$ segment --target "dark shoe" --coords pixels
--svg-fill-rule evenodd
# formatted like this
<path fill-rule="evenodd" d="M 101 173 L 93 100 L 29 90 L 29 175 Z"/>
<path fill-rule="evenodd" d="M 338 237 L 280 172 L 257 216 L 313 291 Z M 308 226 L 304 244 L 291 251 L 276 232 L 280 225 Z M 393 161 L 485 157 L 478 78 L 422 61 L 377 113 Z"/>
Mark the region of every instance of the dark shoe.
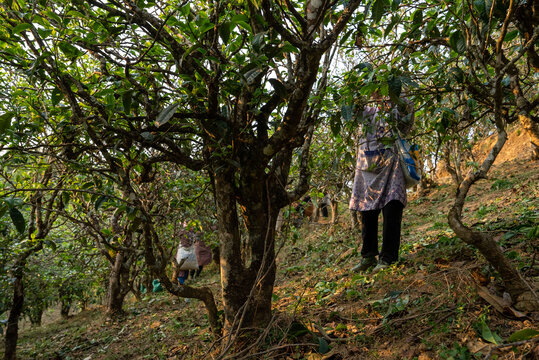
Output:
<path fill-rule="evenodd" d="M 377 263 L 376 257 L 364 257 L 366 258 L 362 258 L 361 262 L 352 268 L 352 271 L 356 272 L 360 272 L 365 271 L 372 267 L 376 265 Z"/>
<path fill-rule="evenodd" d="M 390 263 L 383 260 L 380 260 L 373 270 L 372 272 L 373 274 L 378 272 L 390 266 L 391 265 Z"/>

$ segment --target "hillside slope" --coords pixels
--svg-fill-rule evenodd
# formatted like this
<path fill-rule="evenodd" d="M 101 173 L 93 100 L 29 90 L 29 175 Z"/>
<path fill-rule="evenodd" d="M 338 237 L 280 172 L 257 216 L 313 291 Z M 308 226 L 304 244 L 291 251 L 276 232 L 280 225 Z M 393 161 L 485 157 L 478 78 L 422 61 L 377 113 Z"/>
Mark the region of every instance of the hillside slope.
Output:
<path fill-rule="evenodd" d="M 377 274 L 356 274 L 348 271 L 359 259 L 359 234 L 348 225 L 346 212 L 341 217 L 341 223 L 334 226 L 320 223 L 306 225 L 299 230 L 291 230 L 278 255 L 279 265 L 274 298 L 275 318 L 270 328 L 239 337 L 225 358 L 236 359 L 258 358 L 287 359 L 481 359 L 488 357 L 502 359 L 533 359 L 539 356 L 538 337 L 528 339 L 539 326 L 539 313 L 522 314 L 506 306 L 503 314 L 495 309 L 504 296 L 501 283 L 495 272 L 475 250 L 461 242 L 448 227 L 446 217 L 454 190 L 451 185 L 441 185 L 423 197 L 411 198 L 404 216 L 403 239 L 400 262 Z M 27 328 L 21 332 L 19 354 L 22 359 L 204 359 L 218 356 L 220 349 L 210 333 L 203 305 L 196 301 L 188 302 L 163 293 L 149 296 L 140 302 L 131 301 L 126 305 L 127 316 L 115 321 L 104 318 L 100 307 L 81 312 L 66 321 L 54 320 L 39 328 Z M 502 162 L 494 167 L 489 178 L 478 183 L 470 194 L 465 209 L 466 223 L 494 234 L 507 255 L 532 287 L 537 290 L 539 283 L 538 245 L 539 223 L 539 162 L 517 160 Z M 211 286 L 218 295 L 219 278 L 215 267 L 209 267 L 195 282 Z M 254 345 L 248 353 L 238 354 L 249 345 Z M 512 347 L 503 344 L 518 343 Z"/>

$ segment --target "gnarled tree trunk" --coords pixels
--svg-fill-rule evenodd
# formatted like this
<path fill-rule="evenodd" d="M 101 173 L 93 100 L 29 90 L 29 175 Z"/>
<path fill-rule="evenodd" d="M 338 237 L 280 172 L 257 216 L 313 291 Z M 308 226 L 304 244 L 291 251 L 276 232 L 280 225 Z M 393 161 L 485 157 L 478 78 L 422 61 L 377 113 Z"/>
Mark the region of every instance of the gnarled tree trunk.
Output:
<path fill-rule="evenodd" d="M 331 224 L 336 224 L 338 221 L 339 214 L 338 209 L 338 201 L 332 198 L 330 203 L 331 205 L 332 215 L 331 220 Z"/>
<path fill-rule="evenodd" d="M 33 326 L 38 326 L 38 327 L 42 325 L 42 316 L 45 309 L 44 305 L 37 305 L 29 315 L 29 317 L 30 321 Z"/>
<path fill-rule="evenodd" d="M 16 350 L 18 338 L 18 322 L 21 315 L 24 303 L 23 269 L 26 262 L 18 265 L 14 272 L 13 295 L 12 305 L 10 311 L 6 330 L 4 360 L 12 360 L 16 359 Z"/>
<path fill-rule="evenodd" d="M 274 252 L 274 245 L 275 225 L 278 211 L 273 211 L 274 219 L 268 219 L 267 202 L 260 199 L 262 192 L 254 186 L 250 203 L 245 208 L 245 217 L 247 225 L 250 248 L 250 258 L 244 263 L 241 250 L 241 243 L 234 186 L 231 182 L 235 179 L 226 172 L 222 171 L 215 174 L 215 180 L 217 215 L 219 219 L 221 280 L 225 320 L 225 329 L 229 330 L 256 324 L 265 324 L 271 316 L 271 297 L 275 275 Z"/>
<path fill-rule="evenodd" d="M 125 297 L 131 288 L 131 284 L 129 282 L 129 274 L 130 268 L 126 266 L 127 258 L 124 251 L 120 250 L 116 254 L 114 263 L 111 268 L 111 271 L 109 275 L 109 281 L 107 299 L 107 313 L 110 315 L 117 315 L 123 313 L 123 304 Z"/>
<path fill-rule="evenodd" d="M 469 173 L 466 177 L 457 187 L 456 199 L 448 215 L 448 221 L 455 234 L 465 242 L 477 248 L 481 253 L 498 272 L 500 275 L 508 292 L 516 303 L 517 308 L 528 311 L 533 310 L 537 310 L 539 304 L 535 293 L 528 286 L 517 270 L 505 256 L 502 250 L 491 235 L 478 231 L 466 226 L 462 221 L 462 211 L 465 201 L 467 195 L 471 186 L 478 180 L 485 177 L 487 173 L 506 141 L 507 135 L 504 130 L 498 130 L 498 140 L 478 171 Z"/>

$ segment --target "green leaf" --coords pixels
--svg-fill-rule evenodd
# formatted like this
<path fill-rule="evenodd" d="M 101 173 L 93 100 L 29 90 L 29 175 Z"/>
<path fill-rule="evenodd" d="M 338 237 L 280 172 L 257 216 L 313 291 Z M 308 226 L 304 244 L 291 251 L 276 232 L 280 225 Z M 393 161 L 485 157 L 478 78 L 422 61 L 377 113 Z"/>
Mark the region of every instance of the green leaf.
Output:
<path fill-rule="evenodd" d="M 5 198 L 4 201 L 11 209 L 13 207 L 17 204 L 15 203 L 19 203 L 18 199 L 11 197 L 7 198 Z"/>
<path fill-rule="evenodd" d="M 106 105 L 110 107 L 114 107 L 116 103 L 115 97 L 114 94 L 108 94 L 107 96 L 106 94 L 105 101 Z"/>
<path fill-rule="evenodd" d="M 210 22 L 204 22 L 199 28 L 200 34 L 203 34 L 210 30 L 214 28 L 214 24 Z"/>
<path fill-rule="evenodd" d="M 341 130 L 341 123 L 339 118 L 335 116 L 334 118 L 333 115 L 330 119 L 330 127 L 333 134 L 336 138 L 338 136 Z"/>
<path fill-rule="evenodd" d="M 486 11 L 486 7 L 487 8 L 484 0 L 475 0 L 473 3 L 476 10 L 479 14 L 482 21 L 483 19 L 483 22 L 488 22 L 488 12 Z"/>
<path fill-rule="evenodd" d="M 254 68 L 250 70 L 246 72 L 245 71 L 244 77 L 245 81 L 247 84 L 251 84 L 256 78 L 264 72 L 264 70 L 259 68 Z"/>
<path fill-rule="evenodd" d="M 360 63 L 354 68 L 356 68 L 360 71 L 365 70 L 369 72 L 373 71 L 373 65 L 369 63 Z"/>
<path fill-rule="evenodd" d="M 190 4 L 188 2 L 187 4 L 181 7 L 180 10 L 181 14 L 186 17 L 190 14 L 191 10 L 190 8 Z"/>
<path fill-rule="evenodd" d="M 72 60 L 82 55 L 82 52 L 74 46 L 69 43 L 65 42 L 60 42 L 58 45 L 59 48 L 65 56 Z"/>
<path fill-rule="evenodd" d="M 510 336 L 507 340 L 508 343 L 514 342 L 528 340 L 535 337 L 539 335 L 539 331 L 535 329 L 529 328 L 528 328 L 517 331 Z"/>
<path fill-rule="evenodd" d="M 423 11 L 420 9 L 419 9 L 415 11 L 412 16 L 412 21 L 414 25 L 419 25 L 423 23 Z"/>
<path fill-rule="evenodd" d="M 289 43 L 285 43 L 280 49 L 281 49 L 282 53 L 299 53 L 299 49 L 296 47 Z"/>
<path fill-rule="evenodd" d="M 86 17 L 85 15 L 80 12 L 76 10 L 69 10 L 71 11 L 67 12 L 67 15 L 76 19 L 85 19 Z"/>
<path fill-rule="evenodd" d="M 346 31 L 343 36 L 341 36 L 339 41 L 339 45 L 341 45 L 345 44 L 348 39 L 352 33 L 353 34 L 355 32 L 354 29 L 349 29 L 351 30 Z"/>
<path fill-rule="evenodd" d="M 439 37 L 440 35 L 440 33 L 437 27 L 437 20 L 435 19 L 428 22 L 427 26 L 425 30 L 425 34 L 428 36 L 435 37 Z"/>
<path fill-rule="evenodd" d="M 0 218 L 2 218 L 6 213 L 8 209 L 8 207 L 6 203 L 0 203 Z"/>
<path fill-rule="evenodd" d="M 373 0 L 369 0 L 365 6 L 364 9 L 364 18 L 366 19 L 368 16 L 368 14 L 372 6 Z"/>
<path fill-rule="evenodd" d="M 282 82 L 277 79 L 272 78 L 272 79 L 267 80 L 271 83 L 272 86 L 275 90 L 278 95 L 282 98 L 286 98 L 288 92 L 285 86 Z"/>
<path fill-rule="evenodd" d="M 140 134 L 142 138 L 146 141 L 153 141 L 154 137 L 150 132 L 143 132 Z"/>
<path fill-rule="evenodd" d="M 348 105 L 344 103 L 341 106 L 341 113 L 344 120 L 348 122 L 353 119 L 353 109 L 352 105 Z"/>
<path fill-rule="evenodd" d="M 181 104 L 177 103 L 173 103 L 175 104 L 170 105 L 161 112 L 157 117 L 155 121 L 155 125 L 158 127 L 168 122 L 173 116 L 176 110 L 179 106 Z"/>
<path fill-rule="evenodd" d="M 122 95 L 122 100 L 124 111 L 125 114 L 129 114 L 131 110 L 133 90 L 130 90 L 125 92 Z"/>
<path fill-rule="evenodd" d="M 329 350 L 329 345 L 325 339 L 321 337 L 318 337 L 319 346 L 318 353 L 323 354 L 327 353 Z"/>
<path fill-rule="evenodd" d="M 453 67 L 449 69 L 449 73 L 457 82 L 458 83 L 463 83 L 464 81 L 464 73 L 460 68 L 456 67 Z"/>
<path fill-rule="evenodd" d="M 51 35 L 53 31 L 52 29 L 44 29 L 38 28 L 37 31 L 39 35 L 40 36 L 44 39 L 45 39 Z"/>
<path fill-rule="evenodd" d="M 27 23 L 23 23 L 16 26 L 12 29 L 13 34 L 18 34 L 32 27 L 31 26 L 31 25 Z"/>
<path fill-rule="evenodd" d="M 59 26 L 62 22 L 62 20 L 57 14 L 50 10 L 46 10 L 44 13 L 47 18 L 49 18 L 55 22 L 54 26 Z"/>
<path fill-rule="evenodd" d="M 303 324 L 297 321 L 294 321 L 290 326 L 288 333 L 288 336 L 293 339 L 297 338 L 310 332 L 308 328 Z"/>
<path fill-rule="evenodd" d="M 399 77 L 392 76 L 388 78 L 388 86 L 389 94 L 392 99 L 396 99 L 399 98 L 402 90 L 402 82 L 400 78 L 401 77 Z"/>
<path fill-rule="evenodd" d="M 219 35 L 221 38 L 224 44 L 226 44 L 229 42 L 231 31 L 231 23 L 229 22 L 223 22 L 219 27 Z"/>
<path fill-rule="evenodd" d="M 85 183 L 81 186 L 81 189 L 88 189 L 93 188 L 95 184 L 91 181 L 89 181 Z"/>
<path fill-rule="evenodd" d="M 62 100 L 63 96 L 63 95 L 57 87 L 55 87 L 52 92 L 51 97 L 51 102 L 53 106 L 56 106 Z"/>
<path fill-rule="evenodd" d="M 115 90 L 111 88 L 107 88 L 102 90 L 101 90 L 95 93 L 94 94 L 95 97 L 105 97 L 109 95 L 113 95 L 115 94 Z"/>
<path fill-rule="evenodd" d="M 449 42 L 450 45 L 453 50 L 460 54 L 464 52 L 466 49 L 466 40 L 464 36 L 460 30 L 456 31 L 450 35 Z"/>
<path fill-rule="evenodd" d="M 505 41 L 511 41 L 517 37 L 519 33 L 519 31 L 517 30 L 513 30 L 505 35 L 504 40 Z"/>
<path fill-rule="evenodd" d="M 12 112 L 8 112 L 1 115 L 0 116 L 0 134 L 4 133 L 11 125 L 11 121 L 12 119 L 14 114 Z"/>
<path fill-rule="evenodd" d="M 393 16 L 390 22 L 384 31 L 384 37 L 386 37 L 391 31 L 395 25 L 398 21 L 400 19 L 396 16 Z"/>
<path fill-rule="evenodd" d="M 234 15 L 231 20 L 232 24 L 237 24 L 240 22 L 249 22 L 249 18 L 247 15 L 243 14 L 236 14 L 238 15 Z"/>
<path fill-rule="evenodd" d="M 50 247 L 53 251 L 56 251 L 57 247 L 57 244 L 52 240 L 51 240 L 48 239 L 44 241 L 44 245 L 45 244 Z"/>
<path fill-rule="evenodd" d="M 62 200 L 65 207 L 69 202 L 71 197 L 71 193 L 67 191 L 64 191 L 62 194 Z"/>
<path fill-rule="evenodd" d="M 378 23 L 381 19 L 385 11 L 386 4 L 386 0 L 375 0 L 375 1 L 372 6 L 372 18 L 375 23 Z"/>
<path fill-rule="evenodd" d="M 492 332 L 488 326 L 483 320 L 481 323 L 481 337 L 485 340 L 494 344 L 499 344 L 503 341 L 502 340 L 497 334 Z"/>
<path fill-rule="evenodd" d="M 232 24 L 231 29 L 238 25 L 242 27 L 248 31 L 250 34 L 252 31 L 252 29 L 248 22 L 250 21 L 249 17 L 243 14 L 239 14 L 232 17 L 231 22 Z"/>
<path fill-rule="evenodd" d="M 108 199 L 108 196 L 104 195 L 100 195 L 102 196 L 99 196 L 94 205 L 95 210 L 97 211 L 102 204 Z"/>
<path fill-rule="evenodd" d="M 253 47 L 253 49 L 257 52 L 259 52 L 264 42 L 264 37 L 266 33 L 267 32 L 262 32 L 255 34 L 251 43 Z"/>
<path fill-rule="evenodd" d="M 17 208 L 13 207 L 11 208 L 10 209 L 10 216 L 13 223 L 15 227 L 20 234 L 23 234 L 25 231 L 26 223 L 25 225 L 25 220 L 22 214 Z"/>

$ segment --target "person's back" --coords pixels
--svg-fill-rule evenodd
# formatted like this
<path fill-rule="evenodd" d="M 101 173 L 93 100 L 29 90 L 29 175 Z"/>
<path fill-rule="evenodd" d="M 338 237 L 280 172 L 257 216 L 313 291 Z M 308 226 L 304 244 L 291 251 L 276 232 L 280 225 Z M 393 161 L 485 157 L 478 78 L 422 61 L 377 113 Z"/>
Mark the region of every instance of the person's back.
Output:
<path fill-rule="evenodd" d="M 405 181 L 395 143 L 396 133 L 401 127 L 410 129 L 413 122 L 413 116 L 400 112 L 399 107 L 395 106 L 378 98 L 380 108 L 366 107 L 362 113 L 360 133 L 361 137 L 357 161 L 352 194 L 349 206 L 350 210 L 360 212 L 362 221 L 362 239 L 363 245 L 361 251 L 362 261 L 352 269 L 356 271 L 363 271 L 377 264 L 376 258 L 379 254 L 377 270 L 397 261 L 400 244 L 400 234 L 403 209 L 407 202 Z M 383 212 L 383 241 L 381 253 L 378 249 L 378 219 L 380 212 Z M 409 104 L 401 100 L 401 109 L 406 110 Z"/>

